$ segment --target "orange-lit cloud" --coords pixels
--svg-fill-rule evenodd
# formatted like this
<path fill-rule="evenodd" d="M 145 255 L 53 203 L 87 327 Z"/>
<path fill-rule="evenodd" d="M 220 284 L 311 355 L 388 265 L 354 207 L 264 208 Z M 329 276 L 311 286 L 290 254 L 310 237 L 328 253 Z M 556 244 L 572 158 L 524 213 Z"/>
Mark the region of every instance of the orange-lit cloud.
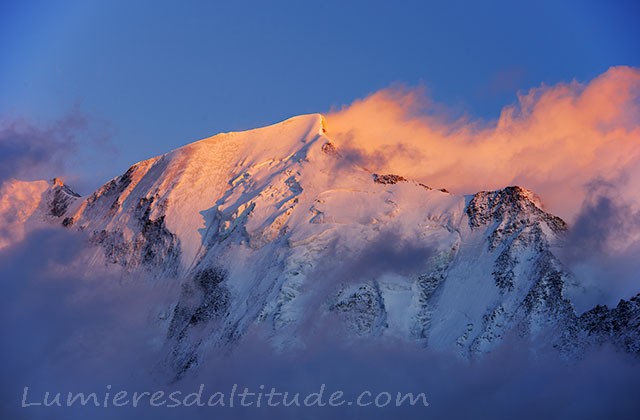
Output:
<path fill-rule="evenodd" d="M 586 186 L 593 180 L 606 180 L 616 185 L 631 202 L 640 203 L 640 193 L 635 186 L 640 184 L 640 68 L 614 67 L 586 84 L 574 81 L 550 86 L 543 85 L 518 95 L 518 102 L 503 109 L 498 120 L 490 123 L 463 119 L 452 121 L 429 99 L 423 90 L 394 87 L 382 90 L 326 115 L 328 133 L 341 149 L 351 151 L 363 160 L 363 165 L 374 171 L 397 173 L 435 187 L 444 187 L 454 192 L 469 193 L 516 184 L 526 187 L 538 193 L 549 210 L 571 221 L 580 210 L 587 192 Z"/>

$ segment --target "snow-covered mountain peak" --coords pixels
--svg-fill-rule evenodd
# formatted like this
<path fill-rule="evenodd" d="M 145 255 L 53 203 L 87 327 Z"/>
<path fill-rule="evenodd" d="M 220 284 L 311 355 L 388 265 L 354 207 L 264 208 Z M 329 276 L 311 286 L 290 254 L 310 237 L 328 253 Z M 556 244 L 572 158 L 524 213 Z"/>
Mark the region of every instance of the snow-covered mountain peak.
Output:
<path fill-rule="evenodd" d="M 478 228 L 493 222 L 498 222 L 508 220 L 512 223 L 519 223 L 525 220 L 531 221 L 544 222 L 550 230 L 556 233 L 566 230 L 566 223 L 560 218 L 545 212 L 540 200 L 533 192 L 518 186 L 511 186 L 495 191 L 483 191 L 473 195 L 467 207 L 467 213 L 471 228 Z"/>
<path fill-rule="evenodd" d="M 509 333 L 534 340 L 549 332 L 544 343 L 574 351 L 586 333 L 563 289 L 570 275 L 554 255 L 554 242 L 568 228 L 563 220 L 546 212 L 533 192 L 516 186 L 464 196 L 437 190 L 394 173 L 372 173 L 345 156 L 326 134 L 324 118 L 318 114 L 294 117 L 277 124 L 243 132 L 223 133 L 186 145 L 165 154 L 139 162 L 86 197 L 80 197 L 60 181 L 8 185 L 0 203 L 0 217 L 9 218 L 18 203 L 28 216 L 20 218 L 20 226 L 36 220 L 85 231 L 96 246 L 90 264 L 107 264 L 127 271 L 146 270 L 158 279 L 176 279 L 181 282 L 180 294 L 159 322 L 165 322 L 171 364 L 179 375 L 199 362 L 209 346 L 229 345 L 257 325 L 266 328 L 276 347 L 299 343 L 300 338 L 328 319 L 341 321 L 347 337 L 391 337 L 472 357 L 493 350 Z M 588 321 L 606 318 L 613 322 L 636 322 L 624 311 L 606 314 L 600 308 Z M 20 201 L 4 199 L 9 195 L 25 198 Z"/>
<path fill-rule="evenodd" d="M 166 154 L 137 163 L 121 176 L 114 178 L 90 196 L 74 214 L 68 214 L 69 222 L 100 232 L 110 237 L 117 252 L 112 257 L 126 265 L 133 263 L 130 257 L 116 257 L 124 245 L 135 240 L 142 226 L 155 226 L 156 233 L 144 232 L 171 245 L 173 259 L 179 259 L 183 269 L 192 266 L 204 251 L 203 244 L 210 229 L 209 216 L 220 213 L 224 219 L 233 220 L 244 211 L 242 207 L 271 189 L 278 189 L 281 182 L 294 189 L 296 174 L 305 163 L 327 154 L 321 150 L 329 140 L 323 135 L 323 118 L 319 113 L 294 117 L 274 125 L 242 132 L 223 133 L 181 147 Z M 151 252 L 145 260 L 154 262 L 161 257 Z M 133 259 L 145 261 L 144 256 L 139 255 Z"/>

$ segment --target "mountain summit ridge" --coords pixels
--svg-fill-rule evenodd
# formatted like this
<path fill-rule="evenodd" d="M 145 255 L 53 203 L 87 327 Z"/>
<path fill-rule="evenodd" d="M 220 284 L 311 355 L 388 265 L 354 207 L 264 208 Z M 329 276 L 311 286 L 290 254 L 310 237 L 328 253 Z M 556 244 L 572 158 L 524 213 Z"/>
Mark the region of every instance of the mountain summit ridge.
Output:
<path fill-rule="evenodd" d="M 232 344 L 253 328 L 263 328 L 276 348 L 304 345 L 304 337 L 336 318 L 345 339 L 399 339 L 443 351 L 452 351 L 467 359 L 490 352 L 512 334 L 529 341 L 535 347 L 550 346 L 574 357 L 588 344 L 611 342 L 623 351 L 638 353 L 637 334 L 632 333 L 640 309 L 636 298 L 611 311 L 596 307 L 591 314 L 579 317 L 565 293 L 567 285 L 575 281 L 556 255 L 558 241 L 568 228 L 563 220 L 544 211 L 537 195 L 517 185 L 460 197 L 393 174 L 373 174 L 339 152 L 340 148 L 327 135 L 323 116 L 311 113 L 252 131 L 219 134 L 137 163 L 86 197 L 80 197 L 59 180 L 13 188 L 29 190 L 32 200 L 20 222 L 26 227 L 52 224 L 86 232 L 95 246 L 90 264 L 105 265 L 126 272 L 144 271 L 181 282 L 180 292 L 166 310 L 171 316 L 154 322 L 166 323 L 168 362 L 179 376 L 206 358 L 207 348 Z"/>

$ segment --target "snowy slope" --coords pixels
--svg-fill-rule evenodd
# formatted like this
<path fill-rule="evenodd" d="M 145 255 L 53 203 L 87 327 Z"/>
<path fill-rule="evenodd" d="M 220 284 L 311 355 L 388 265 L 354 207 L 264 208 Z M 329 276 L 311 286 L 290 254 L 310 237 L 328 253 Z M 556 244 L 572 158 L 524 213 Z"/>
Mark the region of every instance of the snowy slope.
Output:
<path fill-rule="evenodd" d="M 168 359 L 179 375 L 199 362 L 212 347 L 228 345 L 258 326 L 267 331 L 276 347 L 304 345 L 306 335 L 329 328 L 347 339 L 398 339 L 472 358 L 489 351 L 512 334 L 542 346 L 553 346 L 574 355 L 585 342 L 613 341 L 606 326 L 599 330 L 577 315 L 563 291 L 571 277 L 554 255 L 554 246 L 567 228 L 562 220 L 544 212 L 534 193 L 518 187 L 460 197 L 392 174 L 374 174 L 356 164 L 327 137 L 322 115 L 302 115 L 271 126 L 244 132 L 219 134 L 134 165 L 126 173 L 110 181 L 88 197 L 80 198 L 60 182 L 11 184 L 3 197 L 0 213 L 4 221 L 20 207 L 13 237 L 23 235 L 22 227 L 42 222 L 59 224 L 88 232 L 97 249 L 93 263 L 117 266 L 126 271 L 146 270 L 159 278 L 180 278 L 183 284 L 166 320 Z M 601 309 L 592 316 L 609 319 L 617 314 Z M 637 344 L 624 349 L 637 352 Z"/>

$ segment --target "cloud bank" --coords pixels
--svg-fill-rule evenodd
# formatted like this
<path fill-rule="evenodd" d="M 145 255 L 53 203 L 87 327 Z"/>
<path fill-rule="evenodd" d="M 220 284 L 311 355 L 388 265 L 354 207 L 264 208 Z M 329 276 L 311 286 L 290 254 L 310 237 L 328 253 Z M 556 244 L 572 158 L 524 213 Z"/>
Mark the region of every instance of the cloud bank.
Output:
<path fill-rule="evenodd" d="M 544 85 L 519 94 L 517 103 L 503 109 L 496 122 L 473 121 L 466 118 L 451 120 L 443 108 L 429 99 L 424 88 L 413 89 L 401 86 L 388 88 L 327 114 L 328 132 L 340 147 L 353 153 L 371 170 L 401 174 L 435 187 L 443 187 L 458 193 L 469 193 L 516 184 L 529 188 L 539 194 L 550 211 L 570 221 L 575 218 L 586 195 L 585 186 L 594 179 L 617 180 L 625 174 L 627 193 L 637 195 L 628 184 L 640 180 L 640 70 L 628 67 L 615 67 L 587 83 L 571 82 L 548 86 Z"/>
<path fill-rule="evenodd" d="M 105 180 L 104 167 L 112 164 L 107 158 L 117 156 L 117 151 L 111 142 L 112 128 L 105 122 L 93 117 L 75 107 L 54 121 L 40 122 L 30 118 L 0 115 L 0 184 L 10 179 L 28 181 L 48 179 L 55 177 L 61 177 L 80 191 L 90 191 Z"/>
<path fill-rule="evenodd" d="M 277 353 L 259 331 L 253 331 L 227 352 L 215 347 L 208 349 L 204 363 L 175 384 L 161 371 L 163 329 L 157 318 L 159 309 L 167 307 L 179 291 L 178 281 L 163 282 L 111 272 L 84 272 L 78 261 L 92 257 L 83 243 L 82 234 L 59 229 L 50 229 L 31 233 L 21 244 L 0 252 L 0 275 L 4 282 L 4 291 L 0 298 L 1 334 L 0 359 L 1 377 L 0 414 L 8 418 L 41 419 L 57 418 L 136 419 L 212 418 L 231 419 L 331 419 L 335 418 L 410 419 L 440 418 L 461 419 L 492 418 L 498 419 L 581 418 L 634 418 L 638 408 L 637 390 L 640 385 L 640 365 L 629 357 L 604 347 L 575 363 L 566 363 L 554 354 L 538 354 L 534 359 L 518 340 L 509 340 L 493 353 L 472 363 L 422 348 L 372 340 L 345 344 L 328 329 L 307 333 L 307 348 Z M 102 399 L 108 390 L 134 392 L 154 391 L 181 392 L 181 397 L 199 390 L 201 383 L 205 387 L 203 401 L 216 392 L 223 392 L 228 398 L 234 385 L 257 392 L 262 389 L 305 395 L 319 391 L 325 383 L 324 402 L 335 390 L 344 392 L 344 401 L 353 401 L 365 390 L 376 396 L 380 393 L 425 393 L 429 406 L 375 407 L 342 406 L 338 407 L 267 407 L 265 398 L 261 407 L 242 407 L 237 397 L 235 406 L 152 407 L 144 400 L 140 407 L 91 406 L 20 408 L 25 386 L 29 386 L 29 403 L 41 402 L 45 392 L 58 393 L 96 392 Z"/>
<path fill-rule="evenodd" d="M 47 126 L 41 126 L 25 119 L 0 119 L 0 182 L 12 178 L 27 180 L 35 180 L 47 178 L 63 173 L 67 166 L 66 158 L 74 155 L 77 151 L 76 133 L 86 127 L 86 119 L 81 115 L 74 112 Z"/>
<path fill-rule="evenodd" d="M 565 262 L 578 276 L 580 290 L 574 293 L 581 309 L 600 303 L 613 305 L 621 298 L 628 298 L 640 291 L 640 264 L 635 256 L 640 248 L 640 227 L 637 222 L 640 211 L 640 114 L 640 69 L 628 67 L 614 67 L 587 83 L 574 81 L 551 86 L 543 85 L 518 94 L 517 103 L 504 108 L 496 122 L 477 121 L 466 118 L 452 119 L 443 107 L 430 100 L 424 88 L 390 87 L 327 114 L 327 131 L 346 156 L 372 171 L 399 174 L 437 188 L 443 187 L 455 193 L 465 194 L 517 185 L 530 189 L 540 196 L 547 210 L 569 222 L 571 232 L 563 245 Z"/>

